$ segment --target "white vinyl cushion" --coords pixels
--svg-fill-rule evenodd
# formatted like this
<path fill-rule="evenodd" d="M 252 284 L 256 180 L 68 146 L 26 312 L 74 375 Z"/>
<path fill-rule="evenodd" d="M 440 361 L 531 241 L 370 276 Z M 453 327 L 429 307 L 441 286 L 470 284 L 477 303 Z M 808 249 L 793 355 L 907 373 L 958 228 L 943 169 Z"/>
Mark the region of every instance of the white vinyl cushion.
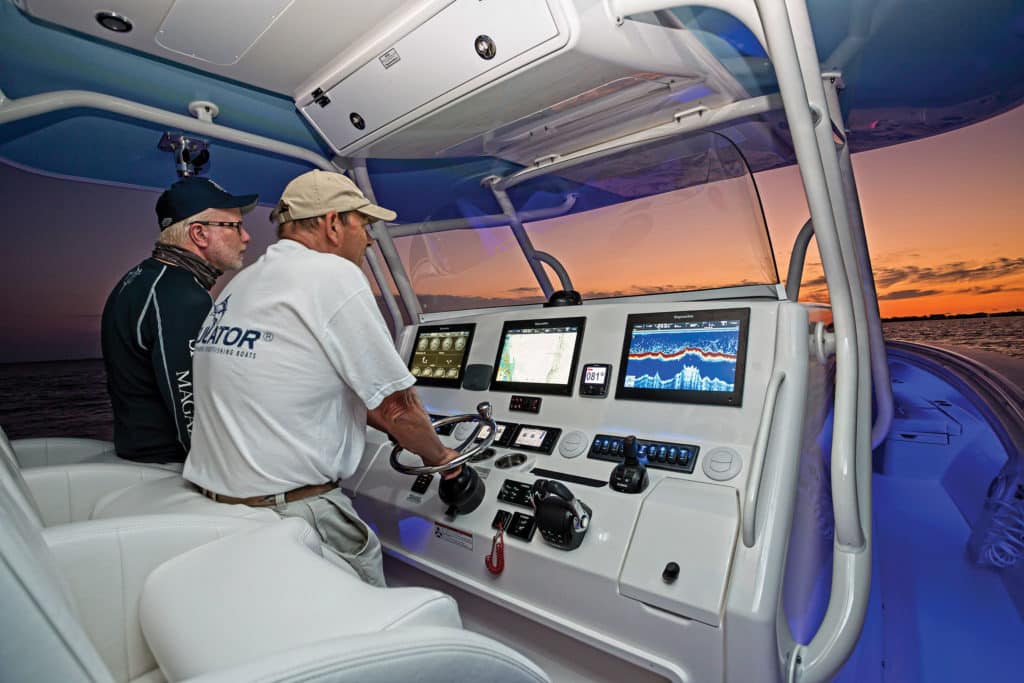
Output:
<path fill-rule="evenodd" d="M 270 522 L 277 521 L 279 517 L 271 507 L 262 508 L 228 504 L 216 502 L 199 493 L 195 486 L 178 475 L 155 479 L 114 491 L 96 501 L 91 513 L 93 519 L 110 518 L 127 515 L 176 513 L 211 515 L 245 518 Z"/>
<path fill-rule="evenodd" d="M 123 462 L 117 455 L 113 442 L 83 438 L 56 437 L 19 439 L 10 442 L 20 467 L 25 468 L 45 466 L 64 465 L 85 462 Z"/>
<path fill-rule="evenodd" d="M 7 502 L 17 505 L 24 514 L 27 520 L 40 529 L 43 525 L 42 516 L 35 502 L 33 494 L 27 485 L 22 475 L 20 467 L 11 443 L 8 439 L 4 430 L 0 426 L 0 488 L 9 494 L 10 498 Z"/>
<path fill-rule="evenodd" d="M 98 501 L 111 494 L 148 481 L 175 477 L 180 480 L 180 476 L 166 470 L 145 465 L 124 462 L 120 463 L 95 463 L 29 468 L 20 472 L 31 492 L 44 526 L 89 520 Z M 124 515 L 145 514 L 145 510 L 124 510 Z"/>
<path fill-rule="evenodd" d="M 319 539 L 311 528 L 299 519 L 287 519 L 189 552 L 166 563 L 153 572 L 145 584 L 140 605 L 141 624 L 150 647 L 168 681 L 177 681 L 243 664 L 254 659 L 323 640 L 417 626 L 462 627 L 455 600 L 437 591 L 417 588 L 382 589 L 370 586 L 347 573 L 341 572 L 320 556 Z"/>
<path fill-rule="evenodd" d="M 528 659 L 497 642 L 473 632 L 441 627 L 414 627 L 379 633 L 336 638 L 318 642 L 267 657 L 227 670 L 191 679 L 190 683 L 521 683 L 550 683 L 548 676 Z"/>
<path fill-rule="evenodd" d="M 260 526 L 260 522 L 242 519 L 189 515 L 147 515 L 64 525 L 43 530 L 43 538 L 53 557 L 58 571 L 68 584 L 79 622 L 117 682 L 129 681 L 153 671 L 157 666 L 144 640 L 138 618 L 138 602 L 145 579 L 155 568 L 168 559 L 198 546 L 237 532 Z"/>

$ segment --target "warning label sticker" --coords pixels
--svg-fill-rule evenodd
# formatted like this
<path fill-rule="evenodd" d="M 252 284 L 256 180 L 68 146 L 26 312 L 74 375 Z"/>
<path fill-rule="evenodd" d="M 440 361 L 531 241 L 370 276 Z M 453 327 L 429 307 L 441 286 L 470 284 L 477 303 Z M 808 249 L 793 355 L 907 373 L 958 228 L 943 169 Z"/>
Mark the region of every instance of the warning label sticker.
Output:
<path fill-rule="evenodd" d="M 473 550 L 473 538 L 472 534 L 435 521 L 434 536 L 440 539 L 463 547 L 469 550 Z"/>
<path fill-rule="evenodd" d="M 401 60 L 400 56 L 396 49 L 392 48 L 379 56 L 379 60 L 385 69 L 389 69 L 390 68 Z"/>

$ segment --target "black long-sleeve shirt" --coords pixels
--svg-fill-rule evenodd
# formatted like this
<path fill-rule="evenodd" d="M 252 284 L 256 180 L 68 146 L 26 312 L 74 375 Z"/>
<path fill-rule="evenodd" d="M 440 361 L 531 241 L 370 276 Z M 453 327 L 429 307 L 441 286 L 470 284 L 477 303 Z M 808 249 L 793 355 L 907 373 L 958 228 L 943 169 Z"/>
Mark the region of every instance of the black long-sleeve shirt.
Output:
<path fill-rule="evenodd" d="M 192 348 L 199 329 L 213 302 L 208 292 L 187 270 L 151 259 L 145 260 L 121 279 L 109 296 L 102 315 L 101 338 L 109 392 L 114 416 L 114 440 L 118 456 L 144 462 L 183 462 L 189 450 L 193 411 Z"/>

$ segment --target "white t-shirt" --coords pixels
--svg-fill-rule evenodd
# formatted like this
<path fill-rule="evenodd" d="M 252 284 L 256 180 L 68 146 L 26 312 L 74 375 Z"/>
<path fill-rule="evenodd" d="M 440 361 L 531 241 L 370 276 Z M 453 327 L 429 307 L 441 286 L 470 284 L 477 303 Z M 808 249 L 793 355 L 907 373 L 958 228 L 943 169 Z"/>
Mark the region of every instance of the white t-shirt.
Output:
<path fill-rule="evenodd" d="M 295 241 L 282 238 L 252 265 L 239 273 L 224 289 L 203 325 L 194 352 L 195 412 L 191 448 L 183 473 L 185 478 L 213 492 L 238 497 L 271 494 L 351 476 L 364 452 L 367 409 L 375 409 L 387 395 L 412 386 L 415 381 L 395 349 L 361 269 L 339 256 L 317 252 Z"/>

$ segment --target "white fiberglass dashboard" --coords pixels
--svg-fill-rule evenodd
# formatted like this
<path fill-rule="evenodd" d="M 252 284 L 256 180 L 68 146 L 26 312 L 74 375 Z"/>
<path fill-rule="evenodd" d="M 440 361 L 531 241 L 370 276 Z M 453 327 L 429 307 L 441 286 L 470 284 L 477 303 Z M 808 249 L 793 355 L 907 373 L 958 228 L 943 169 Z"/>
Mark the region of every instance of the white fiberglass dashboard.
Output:
<path fill-rule="evenodd" d="M 673 680 L 741 680 L 743 665 L 726 676 L 724 661 L 739 637 L 745 652 L 776 658 L 775 620 L 789 528 L 787 510 L 793 494 L 783 483 L 799 458 L 807 399 L 809 313 L 800 305 L 763 299 L 691 303 L 612 303 L 481 314 L 416 328 L 401 340 L 401 351 L 421 384 L 416 388 L 427 410 L 436 417 L 472 413 L 480 402 L 489 401 L 500 430 L 490 456 L 472 464 L 487 484 L 483 502 L 472 513 L 450 517 L 439 497 L 437 474 L 418 478 L 397 473 L 388 463 L 392 445 L 385 436 L 371 428 L 361 469 L 343 485 L 391 555 L 488 600 Z M 527 492 L 538 479 L 558 480 L 592 511 L 582 542 L 574 550 L 563 550 L 538 530 Z M 608 483 L 630 436 L 637 438 L 635 452 L 645 464 L 650 484 L 636 493 L 617 491 Z M 506 522 L 504 568 L 499 574 L 485 566 L 499 518 Z M 743 544 L 743 512 L 746 499 L 757 500 L 753 547 Z M 441 439 L 452 447 L 469 435 L 471 424 L 462 424 Z"/>

